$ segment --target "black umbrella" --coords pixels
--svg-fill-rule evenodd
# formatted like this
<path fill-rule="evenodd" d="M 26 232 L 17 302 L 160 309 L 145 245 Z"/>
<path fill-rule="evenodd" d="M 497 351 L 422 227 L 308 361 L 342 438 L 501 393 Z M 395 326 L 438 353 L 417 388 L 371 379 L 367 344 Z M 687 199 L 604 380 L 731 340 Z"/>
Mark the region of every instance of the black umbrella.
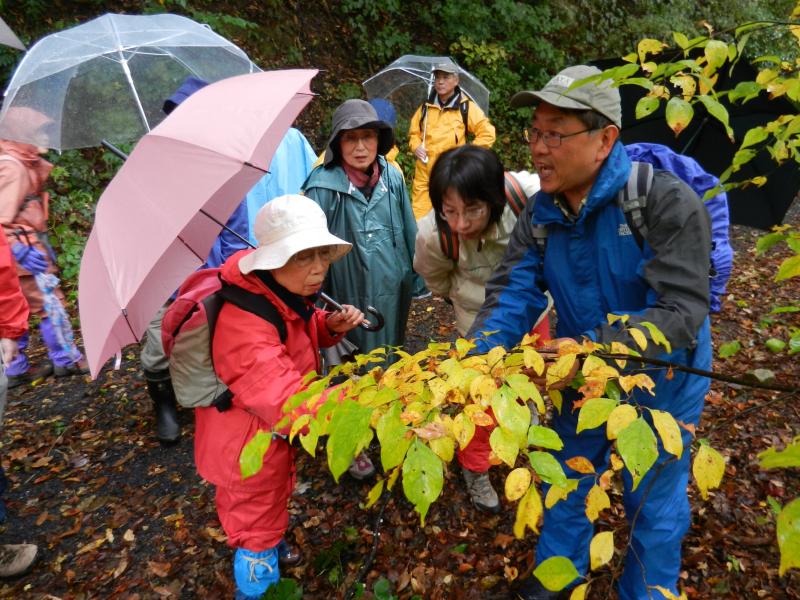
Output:
<path fill-rule="evenodd" d="M 646 93 L 643 87 L 633 85 L 620 86 L 622 101 L 622 125 L 621 138 L 624 143 L 646 142 L 663 144 L 680 153 L 693 157 L 707 171 L 719 177 L 731 164 L 734 155 L 746 132 L 753 127 L 764 125 L 783 114 L 793 114 L 798 111 L 784 96 L 770 101 L 763 92 L 757 97 L 743 104 L 739 102 L 732 104 L 725 99 L 720 100 L 728 111 L 736 142 L 730 142 L 723 126 L 698 103 L 694 105 L 695 113 L 690 125 L 677 136 L 666 124 L 664 102 L 658 110 L 642 119 L 636 119 L 635 108 L 637 103 Z M 731 222 L 767 230 L 781 223 L 800 187 L 800 170 L 794 160 L 787 160 L 782 166 L 774 162 L 765 149 L 732 176 L 730 182 L 745 180 L 757 176 L 767 176 L 767 183 L 761 187 L 749 186 L 728 191 Z M 740 60 L 728 77 L 727 70 L 721 71 L 717 89 L 733 89 L 740 81 L 753 81 L 757 74 L 752 66 Z M 618 59 L 602 59 L 591 63 L 601 69 L 606 69 L 624 64 Z"/>

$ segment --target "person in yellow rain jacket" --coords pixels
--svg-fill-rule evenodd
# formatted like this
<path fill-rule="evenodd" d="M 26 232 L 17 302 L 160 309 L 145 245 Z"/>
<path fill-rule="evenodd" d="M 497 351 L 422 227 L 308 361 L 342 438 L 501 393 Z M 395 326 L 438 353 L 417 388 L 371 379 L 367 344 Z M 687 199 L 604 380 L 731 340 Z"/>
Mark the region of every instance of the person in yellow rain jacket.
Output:
<path fill-rule="evenodd" d="M 416 158 L 412 192 L 412 207 L 417 221 L 430 211 L 432 206 L 428 192 L 429 174 L 437 157 L 448 149 L 467 143 L 467 134 L 474 135 L 473 144 L 490 149 L 495 140 L 495 129 L 480 107 L 463 92 L 459 86 L 458 66 L 452 60 L 448 59 L 433 66 L 434 83 L 430 98 L 418 108 L 412 118 L 409 128 L 409 147 Z"/>

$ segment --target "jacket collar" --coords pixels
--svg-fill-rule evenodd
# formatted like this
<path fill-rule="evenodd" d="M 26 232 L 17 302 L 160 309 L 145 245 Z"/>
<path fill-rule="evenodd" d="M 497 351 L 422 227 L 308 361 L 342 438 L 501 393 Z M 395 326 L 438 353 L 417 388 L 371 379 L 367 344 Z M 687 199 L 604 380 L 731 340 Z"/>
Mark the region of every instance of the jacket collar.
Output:
<path fill-rule="evenodd" d="M 620 189 L 625 185 L 631 170 L 631 162 L 621 142 L 617 140 L 611 152 L 603 164 L 579 213 L 575 219 L 569 219 L 557 205 L 552 195 L 541 191 L 537 192 L 533 215 L 533 221 L 540 224 L 559 223 L 566 225 L 582 223 L 588 215 L 598 210 L 615 199 Z"/>
<path fill-rule="evenodd" d="M 332 191 L 350 195 L 367 203 L 367 200 L 360 191 L 350 180 L 343 169 L 336 165 L 329 167 L 318 166 L 319 172 L 315 178 L 314 186 L 323 187 Z M 373 192 L 373 198 L 376 198 L 376 192 L 381 191 L 381 195 L 389 190 L 387 180 L 388 174 L 387 163 L 385 159 L 382 155 L 378 155 L 377 158 L 380 170 L 380 177 Z"/>
<path fill-rule="evenodd" d="M 228 283 L 242 288 L 250 292 L 265 296 L 277 309 L 283 319 L 287 320 L 300 319 L 300 316 L 293 310 L 288 307 L 286 303 L 257 276 L 253 273 L 244 276 L 239 269 L 239 261 L 248 254 L 254 251 L 254 249 L 246 249 L 238 252 L 233 255 L 224 263 L 220 269 L 221 276 L 224 281 Z"/>

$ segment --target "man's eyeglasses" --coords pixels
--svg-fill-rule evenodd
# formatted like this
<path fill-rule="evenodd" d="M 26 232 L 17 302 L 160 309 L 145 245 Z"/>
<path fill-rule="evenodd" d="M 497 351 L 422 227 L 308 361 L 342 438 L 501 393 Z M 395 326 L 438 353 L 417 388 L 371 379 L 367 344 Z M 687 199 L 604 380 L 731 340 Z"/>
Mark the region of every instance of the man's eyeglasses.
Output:
<path fill-rule="evenodd" d="M 531 146 L 535 145 L 541 138 L 545 145 L 552 148 L 560 147 L 563 139 L 569 138 L 581 134 L 597 130 L 599 128 L 590 128 L 576 132 L 567 134 L 563 134 L 549 131 L 544 132 L 536 128 L 526 128 L 523 132 L 523 138 L 524 142 Z"/>
<path fill-rule="evenodd" d="M 466 209 L 463 214 L 463 219 L 468 222 L 473 222 L 484 217 L 487 212 L 487 207 L 484 205 L 473 207 Z M 459 217 L 459 212 L 445 207 L 439 215 L 441 218 L 449 222 L 456 222 Z"/>
<path fill-rule="evenodd" d="M 324 246 L 320 247 L 304 250 L 292 256 L 290 260 L 296 265 L 302 267 L 307 267 L 313 264 L 315 260 L 315 257 L 319 257 L 321 262 L 327 264 L 333 261 L 336 254 L 336 250 L 334 246 Z"/>

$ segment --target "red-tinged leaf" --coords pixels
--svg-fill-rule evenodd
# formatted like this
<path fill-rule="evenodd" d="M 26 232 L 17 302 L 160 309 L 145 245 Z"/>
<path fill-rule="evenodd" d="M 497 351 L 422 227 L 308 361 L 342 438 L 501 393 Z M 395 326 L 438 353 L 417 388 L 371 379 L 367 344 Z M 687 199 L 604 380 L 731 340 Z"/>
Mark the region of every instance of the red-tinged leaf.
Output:
<path fill-rule="evenodd" d="M 152 561 L 148 561 L 148 566 L 150 571 L 154 574 L 159 577 L 168 577 L 171 567 L 171 563 L 167 562 L 163 563 Z"/>

